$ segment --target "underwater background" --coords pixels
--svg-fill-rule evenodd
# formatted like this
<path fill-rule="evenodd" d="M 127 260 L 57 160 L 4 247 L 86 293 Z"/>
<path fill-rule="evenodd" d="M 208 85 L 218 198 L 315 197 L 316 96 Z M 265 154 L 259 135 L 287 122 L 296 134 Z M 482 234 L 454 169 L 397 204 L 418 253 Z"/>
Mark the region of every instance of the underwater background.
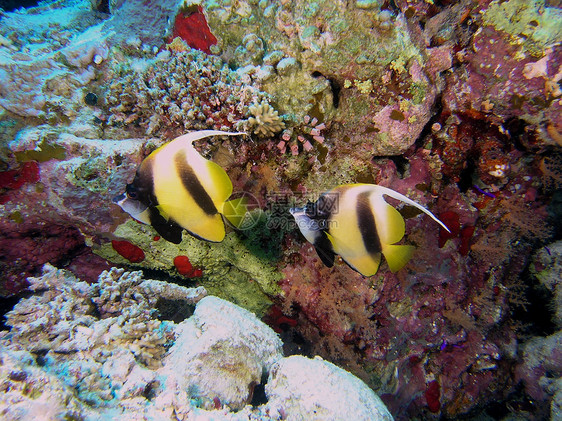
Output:
<path fill-rule="evenodd" d="M 31 1 L 0 0 L 0 420 L 141 420 L 560 420 L 562 416 L 562 6 L 560 0 L 296 0 L 77 0 Z M 245 132 L 245 136 L 209 136 L 193 142 L 198 155 L 221 166 L 231 180 L 234 198 L 245 197 L 248 212 L 241 226 L 227 225 L 221 242 L 208 242 L 184 232 L 178 244 L 166 240 L 149 224 L 139 223 L 114 203 L 149 154 L 183 134 L 202 130 Z M 406 221 L 403 244 L 416 247 L 405 267 L 392 273 L 385 259 L 374 276 L 363 276 L 338 257 L 329 268 L 302 234 L 288 209 L 317 201 L 321 194 L 351 183 L 376 184 L 393 189 L 427 208 L 449 228 L 449 233 L 417 208 L 389 200 Z"/>

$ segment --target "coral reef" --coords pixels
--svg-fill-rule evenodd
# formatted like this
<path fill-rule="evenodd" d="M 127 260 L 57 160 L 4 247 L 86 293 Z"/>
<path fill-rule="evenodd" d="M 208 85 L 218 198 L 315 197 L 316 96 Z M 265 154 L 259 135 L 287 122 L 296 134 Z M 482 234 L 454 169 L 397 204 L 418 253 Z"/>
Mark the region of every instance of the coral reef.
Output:
<path fill-rule="evenodd" d="M 174 417 L 185 420 L 194 418 L 241 420 L 260 419 L 265 420 L 319 418 L 312 415 L 310 407 L 330 409 L 329 404 L 351 402 L 336 419 L 351 415 L 363 420 L 367 411 L 372 410 L 373 419 L 393 420 L 378 397 L 361 381 L 345 371 L 326 362 L 282 357 L 282 343 L 275 332 L 246 310 L 216 297 L 207 296 L 204 288 L 187 288 L 160 281 L 142 279 L 140 272 L 127 272 L 114 268 L 101 274 L 97 282 L 90 285 L 75 278 L 71 273 L 46 265 L 42 276 L 29 279 L 30 289 L 37 294 L 19 302 L 7 316 L 11 331 L 0 333 L 0 412 L 5 419 L 24 420 L 33 417 L 66 418 L 91 420 L 141 417 L 155 419 Z M 269 403 L 250 406 L 256 386 L 264 384 Z M 303 368 L 313 383 L 299 385 Z M 343 380 L 347 386 L 343 391 L 340 387 Z M 189 309 L 194 305 L 195 309 L 191 316 Z M 326 397 L 328 383 L 332 388 Z"/>
<path fill-rule="evenodd" d="M 256 4 L 249 2 L 237 9 L 228 2 L 202 2 L 211 28 L 218 40 L 217 49 L 223 57 L 237 57 L 232 61 L 247 74 L 251 68 L 252 77 L 263 89 L 274 97 L 280 113 L 289 113 L 298 122 L 306 115 L 339 123 L 336 137 L 347 137 L 352 145 L 368 147 L 373 154 L 386 155 L 403 152 L 413 143 L 431 116 L 430 110 L 438 90 L 422 70 L 425 63 L 424 50 L 409 32 L 403 15 L 394 15 L 388 10 L 382 10 L 379 3 L 347 5 L 330 1 L 319 1 L 312 4 L 302 2 L 282 4 L 263 2 Z M 354 126 L 354 131 L 347 131 L 340 125 Z M 240 22 L 237 28 L 232 28 L 232 22 Z"/>
<path fill-rule="evenodd" d="M 562 231 L 561 9 L 547 0 L 424 1 L 266 1 L 193 0 L 178 2 L 60 0 L 2 13 L 0 49 L 0 296 L 6 307 L 21 299 L 6 319 L 12 330 L 0 333 L 0 412 L 23 420 L 41 413 L 67 419 L 113 419 L 121 417 L 247 419 L 338 418 L 344 394 L 348 403 L 364 402 L 356 418 L 372 416 L 376 396 L 325 361 L 295 356 L 283 361 L 277 337 L 244 308 L 265 319 L 283 339 L 284 354 L 317 355 L 350 371 L 381 397 L 396 420 L 474 417 L 542 419 L 560 417 L 560 246 Z M 152 151 L 182 133 L 200 129 L 243 130 L 248 136 L 233 138 L 211 137 L 194 145 L 201 154 L 224 168 L 232 181 L 235 198 L 247 197 L 250 211 L 243 227 L 229 227 L 223 243 L 207 243 L 186 234 L 179 245 L 166 242 L 150 227 L 131 219 L 110 201 L 134 176 L 137 167 Z M 406 220 L 407 244 L 417 246 L 412 261 L 394 275 L 383 265 L 375 277 L 364 278 L 337 260 L 333 268 L 325 268 L 297 230 L 287 209 L 316 200 L 321 193 L 345 183 L 374 183 L 389 187 L 421 203 L 445 221 L 452 233 L 441 230 L 409 206 L 398 208 Z M 327 384 L 344 377 L 354 392 L 308 389 L 307 382 L 289 376 L 310 370 Z M 202 288 L 214 296 L 202 299 L 190 318 L 194 302 L 204 294 L 169 282 Z M 82 281 L 50 267 L 39 277 L 44 263 L 71 269 Z"/>
<path fill-rule="evenodd" d="M 140 261 L 135 262 L 137 267 L 163 270 L 174 276 L 182 276 L 198 274 L 191 271 L 183 272 L 182 263 L 176 259 L 180 256 L 187 257 L 190 264 L 201 272 L 197 279 L 198 283 L 204 286 L 212 294 L 231 301 L 263 316 L 271 304 L 271 297 L 279 293 L 277 282 L 281 279 L 281 275 L 273 265 L 253 254 L 248 244 L 234 232 L 228 233 L 222 243 L 208 243 L 192 237 L 184 232 L 182 243 L 176 245 L 159 238 L 153 228 L 130 220 L 115 228 L 114 235 L 142 251 L 144 258 Z M 131 260 L 118 253 L 113 246 L 114 240 L 93 246 L 93 251 L 103 257 L 118 263 L 131 263 Z"/>
<path fill-rule="evenodd" d="M 242 84 L 237 74 L 229 69 L 221 60 L 213 56 L 208 56 L 198 51 L 193 50 L 174 54 L 162 53 L 157 57 L 156 62 L 140 72 L 120 62 L 114 71 L 114 76 L 108 75 L 109 89 L 107 93 L 107 104 L 110 114 L 108 121 L 109 125 L 141 126 L 148 136 L 165 131 L 166 136 L 172 138 L 182 134 L 187 130 L 210 128 L 218 130 L 231 130 L 250 112 L 256 117 L 257 110 L 252 111 L 251 103 L 261 101 L 263 93 Z M 271 125 L 273 132 L 280 130 L 279 123 Z M 269 118 L 276 119 L 273 114 L 266 119 L 269 126 Z"/>
<path fill-rule="evenodd" d="M 527 129 L 533 132 L 534 144 L 560 144 L 560 132 L 562 128 L 562 122 L 560 118 L 560 97 L 562 93 L 556 87 L 562 75 L 560 71 L 560 27 L 562 23 L 562 15 L 559 8 L 547 7 L 544 1 L 533 1 L 511 0 L 506 2 L 493 2 L 482 7 L 482 25 L 476 32 L 471 42 L 472 51 L 468 50 L 460 58 L 464 70 L 449 75 L 443 101 L 446 108 L 459 112 L 469 112 L 489 115 L 489 121 L 505 121 L 511 118 L 520 118 L 528 124 Z"/>

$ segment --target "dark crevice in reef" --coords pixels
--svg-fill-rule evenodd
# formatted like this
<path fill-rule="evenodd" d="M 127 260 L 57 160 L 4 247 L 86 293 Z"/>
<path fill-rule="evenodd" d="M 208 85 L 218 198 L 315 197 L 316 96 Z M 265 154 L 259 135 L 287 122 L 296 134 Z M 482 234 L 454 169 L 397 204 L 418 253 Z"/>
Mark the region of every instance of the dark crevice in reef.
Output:
<path fill-rule="evenodd" d="M 0 7 L 5 11 L 10 12 L 16 10 L 20 8 L 28 8 L 37 6 L 40 2 L 37 0 L 0 0 Z"/>
<path fill-rule="evenodd" d="M 553 241 L 562 240 L 562 189 L 558 189 L 553 193 L 550 201 L 547 206 L 548 220 L 549 224 L 553 227 Z M 562 162 L 562 155 L 557 158 Z"/>
<path fill-rule="evenodd" d="M 184 320 L 188 318 L 193 314 L 195 307 L 196 306 L 188 304 L 182 300 L 174 300 L 164 299 L 160 298 L 156 304 L 156 308 L 159 313 L 159 319 L 172 321 L 175 323 L 179 323 Z"/>
<path fill-rule="evenodd" d="M 101 13 L 108 14 L 110 14 L 110 0 L 100 0 L 102 1 L 98 1 L 97 4 L 96 10 Z"/>
<path fill-rule="evenodd" d="M 523 338 L 535 336 L 548 336 L 554 334 L 558 329 L 554 321 L 555 306 L 553 293 L 544 286 L 539 283 L 535 276 L 531 275 L 528 266 L 521 275 L 519 285 L 522 290 L 517 294 L 521 299 L 521 303 L 517 302 L 511 305 L 511 319 L 517 322 L 520 327 L 517 332 L 519 336 Z"/>
<path fill-rule="evenodd" d="M 340 98 L 341 86 L 338 82 L 338 81 L 332 78 L 327 77 L 320 72 L 318 71 L 314 71 L 311 75 L 312 77 L 317 78 L 321 77 L 326 79 L 329 82 L 331 91 L 332 91 L 332 100 L 334 108 L 338 109 L 340 102 Z"/>
<path fill-rule="evenodd" d="M 265 385 L 267 382 L 267 375 L 268 374 L 264 373 L 261 378 L 261 382 L 253 387 L 252 394 L 252 398 L 250 403 L 253 407 L 257 407 L 264 404 L 268 402 L 267 396 L 265 392 Z"/>
<path fill-rule="evenodd" d="M 6 324 L 5 314 L 12 310 L 19 301 L 21 297 L 11 296 L 9 297 L 0 297 L 0 331 L 6 331 L 10 329 Z"/>
<path fill-rule="evenodd" d="M 518 419 L 517 417 L 513 418 L 515 412 L 534 414 L 534 420 L 542 419 L 549 419 L 545 408 L 541 408 L 524 392 L 522 384 L 518 384 L 509 394 L 505 400 L 497 401 L 493 401 L 481 407 L 479 407 L 459 417 L 450 418 L 446 417 L 441 418 L 442 421 L 465 420 L 477 420 L 482 419 L 491 420 Z M 539 415 L 543 414 L 544 418 Z"/>
<path fill-rule="evenodd" d="M 467 159 L 465 168 L 461 172 L 459 176 L 459 180 L 457 183 L 459 189 L 462 193 L 466 193 L 473 185 L 474 176 L 477 169 L 476 164 L 473 159 L 469 157 Z"/>

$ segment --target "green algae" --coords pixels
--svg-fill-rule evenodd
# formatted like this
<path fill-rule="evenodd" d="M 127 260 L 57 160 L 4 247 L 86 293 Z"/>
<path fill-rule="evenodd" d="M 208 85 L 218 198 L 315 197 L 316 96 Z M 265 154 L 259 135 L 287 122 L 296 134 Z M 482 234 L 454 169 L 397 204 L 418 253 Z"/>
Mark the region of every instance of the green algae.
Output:
<path fill-rule="evenodd" d="M 286 75 L 267 81 L 263 84 L 263 90 L 267 92 L 275 98 L 276 107 L 280 114 L 286 114 L 288 120 L 297 123 L 301 122 L 305 116 L 310 114 L 313 109 L 322 110 L 323 114 L 329 117 L 334 114 L 333 99 L 329 82 L 323 78 L 315 78 L 308 73 L 302 70 L 297 70 Z"/>
<path fill-rule="evenodd" d="M 502 2 L 497 0 L 492 2 L 483 15 L 482 19 L 484 24 L 493 26 L 497 30 L 505 32 L 510 36 L 512 42 L 517 45 L 521 45 L 522 49 L 530 54 L 537 56 L 543 56 L 546 48 L 559 42 L 562 37 L 562 10 L 546 6 L 545 0 L 511 0 Z"/>
<path fill-rule="evenodd" d="M 424 83 L 413 82 L 410 86 L 408 91 L 409 93 L 412 97 L 412 102 L 417 105 L 422 104 L 426 97 L 427 93 L 428 86 Z"/>
<path fill-rule="evenodd" d="M 9 219 L 10 219 L 16 223 L 20 224 L 24 222 L 24 220 L 23 216 L 21 212 L 16 210 L 10 214 L 9 215 Z"/>
<path fill-rule="evenodd" d="M 42 139 L 36 146 L 34 149 L 15 152 L 14 154 L 18 162 L 26 162 L 31 161 L 44 162 L 48 161 L 52 159 L 61 160 L 66 160 L 66 149 L 62 146 L 57 145 L 48 143 L 47 139 Z"/>
<path fill-rule="evenodd" d="M 158 234 L 150 226 L 140 224 L 131 219 L 115 228 L 114 236 L 131 242 L 141 248 L 145 254 L 145 260 L 134 266 L 165 271 L 171 276 L 180 277 L 173 264 L 174 258 L 179 255 L 187 256 L 194 267 L 202 268 L 203 276 L 194 280 L 206 288 L 209 293 L 228 300 L 249 310 L 261 317 L 266 313 L 272 303 L 270 298 L 281 293 L 278 283 L 282 278 L 282 274 L 276 270 L 274 263 L 276 256 L 264 251 L 256 253 L 256 244 L 251 244 L 259 235 L 259 230 L 264 229 L 264 225 L 259 225 L 241 235 L 234 232 L 229 232 L 221 243 L 210 243 L 195 238 L 184 232 L 182 243 L 176 245 L 163 239 L 153 240 Z M 116 252 L 109 241 L 101 245 L 93 245 L 93 252 L 114 263 L 129 265 L 131 264 Z M 266 236 L 266 232 L 260 235 Z"/>

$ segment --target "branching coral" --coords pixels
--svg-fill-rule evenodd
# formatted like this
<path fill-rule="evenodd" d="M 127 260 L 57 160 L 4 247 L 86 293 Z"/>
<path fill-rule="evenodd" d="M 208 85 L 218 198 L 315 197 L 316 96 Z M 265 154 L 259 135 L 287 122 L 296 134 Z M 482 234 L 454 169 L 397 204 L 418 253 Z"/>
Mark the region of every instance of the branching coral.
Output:
<path fill-rule="evenodd" d="M 88 402 L 100 403 L 112 399 L 119 389 L 123 388 L 129 372 L 135 367 L 139 370 L 158 367 L 165 352 L 173 337 L 169 323 L 158 319 L 157 305 L 160 300 L 178 300 L 192 305 L 206 294 L 203 288 L 188 288 L 169 285 L 163 282 L 143 279 L 140 272 L 125 272 L 121 268 L 103 272 L 97 283 L 90 285 L 75 278 L 71 273 L 45 265 L 43 277 L 29 278 L 30 290 L 43 293 L 23 300 L 7 315 L 7 325 L 12 327 L 11 334 L 1 345 L 11 349 L 22 349 L 38 353 L 47 352 L 44 358 L 53 373 L 60 375 L 64 382 L 76 388 L 80 398 Z M 109 378 L 107 374 L 111 366 L 118 366 L 125 363 L 128 368 L 121 376 Z"/>
<path fill-rule="evenodd" d="M 261 101 L 263 94 L 248 86 L 244 87 L 236 75 L 219 58 L 206 55 L 198 51 L 193 50 L 188 52 L 180 52 L 169 56 L 165 53 L 152 65 L 142 71 L 125 70 L 125 74 L 120 77 L 120 69 L 116 69 L 115 77 L 110 83 L 107 101 L 110 113 L 109 124 L 138 125 L 145 129 L 148 134 L 155 134 L 167 129 L 181 133 L 189 130 L 211 128 L 221 130 L 228 130 L 234 128 L 240 120 L 245 119 L 250 104 Z"/>
<path fill-rule="evenodd" d="M 261 103 L 256 103 L 249 107 L 249 111 L 253 116 L 248 119 L 248 122 L 256 134 L 266 137 L 270 137 L 279 132 L 286 126 L 279 116 L 277 111 L 273 109 L 270 104 L 263 100 Z"/>

